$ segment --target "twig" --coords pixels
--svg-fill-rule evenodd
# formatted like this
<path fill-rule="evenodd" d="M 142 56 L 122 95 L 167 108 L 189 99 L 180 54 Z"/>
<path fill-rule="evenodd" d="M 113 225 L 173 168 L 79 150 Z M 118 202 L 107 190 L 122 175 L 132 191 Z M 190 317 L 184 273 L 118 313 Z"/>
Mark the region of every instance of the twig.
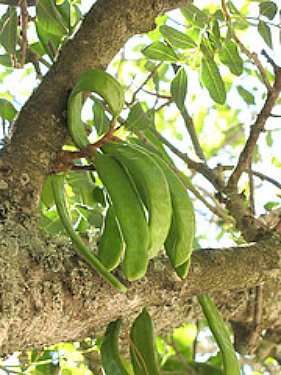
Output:
<path fill-rule="evenodd" d="M 193 120 L 188 113 L 188 112 L 185 106 L 181 112 L 180 112 L 184 120 L 186 128 L 188 132 L 194 148 L 196 154 L 202 161 L 206 161 L 205 155 L 204 154 L 203 149 L 202 149 L 197 136 Z"/>
<path fill-rule="evenodd" d="M 149 127 L 149 128 L 155 137 L 165 145 L 177 156 L 186 163 L 188 167 L 195 170 L 199 173 L 200 173 L 208 180 L 212 183 L 214 187 L 220 191 L 223 187 L 223 181 L 210 169 L 208 167 L 205 163 L 199 162 L 194 161 L 193 159 L 189 158 L 187 154 L 183 153 L 180 151 L 174 146 L 153 127 Z"/>
<path fill-rule="evenodd" d="M 268 176 L 263 174 L 260 172 L 252 170 L 252 174 L 258 177 L 262 180 L 264 180 L 272 184 L 278 188 L 281 189 L 281 183 L 280 183 L 274 179 Z"/>
<path fill-rule="evenodd" d="M 281 189 L 281 183 L 280 183 L 271 177 L 268 176 L 260 172 L 253 170 L 251 171 L 253 175 L 272 184 L 278 188 Z M 229 171 L 234 169 L 234 166 L 228 165 L 222 166 L 224 165 L 218 164 L 217 167 L 216 167 L 212 170 L 218 172 L 216 173 L 221 173 L 225 171 Z M 248 172 L 248 168 L 247 170 L 244 172 Z"/>
<path fill-rule="evenodd" d="M 269 64 L 270 62 L 270 66 L 271 64 L 273 68 L 276 75 L 276 69 L 277 71 L 279 67 L 278 66 L 274 61 L 268 54 L 264 49 L 261 52 L 262 55 L 265 56 L 268 62 Z"/>
<path fill-rule="evenodd" d="M 234 40 L 237 44 L 241 50 L 249 59 L 253 61 L 259 71 L 262 78 L 269 92 L 272 88 L 267 76 L 266 72 L 262 65 L 260 59 L 259 61 L 258 55 L 254 52 L 250 52 L 244 45 L 237 36 L 233 30 L 232 32 L 232 36 Z M 231 18 L 228 12 L 228 11 L 225 0 L 221 0 L 222 10 L 224 14 L 225 20 L 229 23 L 231 22 Z"/>
<path fill-rule="evenodd" d="M 204 196 L 203 195 L 203 200 L 199 198 L 205 204 L 207 201 L 207 208 L 217 216 L 224 220 L 224 222 L 231 225 L 235 225 L 235 219 L 231 216 L 227 215 L 227 214 L 226 210 L 222 207 L 217 199 L 213 196 L 214 195 L 202 187 L 200 187 L 200 191 L 204 193 L 204 195 L 205 195 L 214 201 L 215 206 L 212 206 L 208 204 L 208 201 L 205 200 Z M 198 193 L 202 196 L 202 194 Z"/>
<path fill-rule="evenodd" d="M 154 109 L 154 112 L 157 112 L 161 110 L 165 107 L 171 104 L 172 102 L 172 98 L 170 98 L 170 99 L 166 101 L 166 102 L 162 104 L 158 107 Z"/>
<path fill-rule="evenodd" d="M 195 187 L 194 185 L 188 183 L 186 179 L 184 179 L 180 171 L 175 168 L 175 167 L 170 165 L 170 166 L 180 179 L 187 189 L 193 193 L 195 197 L 199 199 L 212 213 L 224 220 L 224 222 L 233 225 L 235 224 L 235 220 L 231 217 L 226 214 L 223 210 L 219 209 L 216 207 L 211 205 L 204 197 Z"/>
<path fill-rule="evenodd" d="M 19 3 L 21 14 L 20 21 L 21 19 L 21 34 L 22 38 L 21 43 L 21 56 L 20 63 L 19 67 L 22 68 L 24 67 L 26 55 L 26 52 L 28 44 L 27 34 L 27 30 L 29 19 L 29 14 L 27 10 L 27 5 L 26 0 L 20 0 Z"/>
<path fill-rule="evenodd" d="M 260 134 L 264 130 L 264 126 L 267 120 L 278 97 L 281 90 L 281 69 L 277 69 L 274 84 L 272 90 L 268 92 L 268 95 L 264 105 L 257 118 L 254 124 L 251 128 L 250 134 L 245 145 L 245 146 L 240 155 L 237 165 L 229 179 L 226 190 L 236 191 L 237 185 L 242 173 L 246 170 L 248 166 L 258 139 Z"/>
<path fill-rule="evenodd" d="M 169 95 L 164 95 L 157 92 L 151 92 L 147 90 L 143 89 L 142 91 L 149 95 L 155 96 L 160 99 L 166 99 L 170 101 L 171 100 L 171 96 Z"/>
<path fill-rule="evenodd" d="M 133 94 L 132 97 L 131 101 L 128 105 L 128 106 L 132 105 L 135 102 L 136 98 L 136 97 L 139 92 L 147 83 L 156 73 L 157 71 L 163 63 L 164 62 L 161 62 L 157 64 L 144 81 L 136 90 Z"/>
<path fill-rule="evenodd" d="M 254 192 L 254 182 L 252 170 L 252 158 L 250 158 L 248 171 L 249 183 L 249 199 L 250 211 L 253 216 L 255 213 L 255 209 Z"/>

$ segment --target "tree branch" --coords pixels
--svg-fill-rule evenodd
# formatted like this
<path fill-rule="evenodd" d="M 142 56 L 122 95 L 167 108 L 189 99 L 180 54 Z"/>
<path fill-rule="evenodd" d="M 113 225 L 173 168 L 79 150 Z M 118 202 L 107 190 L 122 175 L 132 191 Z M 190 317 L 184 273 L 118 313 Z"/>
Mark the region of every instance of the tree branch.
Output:
<path fill-rule="evenodd" d="M 49 345 L 56 342 L 80 340 L 90 335 L 101 334 L 107 323 L 122 316 L 127 324 L 145 305 L 155 317 L 156 331 L 166 331 L 199 315 L 198 305 L 194 304 L 191 297 L 199 293 L 206 292 L 214 294 L 226 319 L 251 321 L 253 314 L 249 316 L 249 309 L 246 305 L 249 299 L 245 297 L 246 289 L 264 283 L 264 289 L 271 288 L 264 296 L 264 304 L 263 329 L 281 322 L 278 303 L 281 275 L 280 266 L 281 252 L 280 237 L 260 243 L 224 249 L 211 249 L 193 251 L 190 273 L 185 281 L 180 281 L 170 267 L 167 259 L 162 257 L 152 260 L 147 275 L 139 281 L 130 284 L 126 294 L 119 294 L 103 280 L 97 276 L 83 260 L 79 258 L 64 236 L 47 238 L 21 226 L 12 223 L 1 230 L 0 225 L 1 243 L 0 264 L 3 271 L 0 275 L 0 346 L 2 353 Z"/>
<path fill-rule="evenodd" d="M 272 90 L 268 92 L 268 95 L 264 105 L 257 118 L 254 124 L 251 128 L 250 134 L 245 145 L 245 146 L 240 155 L 238 163 L 232 174 L 229 179 L 226 190 L 236 190 L 237 184 L 243 172 L 247 169 L 248 165 L 253 153 L 254 147 L 255 147 L 260 134 L 263 131 L 265 123 L 269 116 L 275 103 L 279 96 L 281 89 L 281 67 L 276 72 L 275 81 Z"/>

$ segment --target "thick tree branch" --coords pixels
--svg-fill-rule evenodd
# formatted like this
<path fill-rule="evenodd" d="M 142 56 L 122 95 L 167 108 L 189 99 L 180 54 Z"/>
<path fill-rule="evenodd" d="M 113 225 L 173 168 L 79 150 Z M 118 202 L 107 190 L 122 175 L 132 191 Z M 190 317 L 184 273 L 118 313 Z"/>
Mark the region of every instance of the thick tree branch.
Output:
<path fill-rule="evenodd" d="M 166 331 L 184 322 L 195 318 L 201 312 L 191 298 L 202 291 L 215 294 L 218 305 L 227 319 L 252 322 L 254 312 L 251 299 L 247 297 L 247 290 L 261 283 L 265 285 L 264 307 L 263 328 L 280 324 L 280 306 L 278 307 L 280 276 L 281 245 L 278 237 L 266 242 L 225 249 L 193 251 L 192 264 L 188 278 L 183 281 L 178 279 L 165 258 L 152 260 L 146 277 L 129 285 L 127 294 L 119 294 L 103 280 L 96 275 L 75 253 L 65 237 L 46 238 L 26 229 L 20 225 L 0 228 L 1 242 L 0 264 L 2 271 L 0 275 L 0 346 L 2 353 L 33 347 L 39 347 L 60 341 L 79 340 L 89 335 L 101 334 L 107 323 L 122 316 L 127 323 L 146 305 L 155 319 L 157 331 Z"/>

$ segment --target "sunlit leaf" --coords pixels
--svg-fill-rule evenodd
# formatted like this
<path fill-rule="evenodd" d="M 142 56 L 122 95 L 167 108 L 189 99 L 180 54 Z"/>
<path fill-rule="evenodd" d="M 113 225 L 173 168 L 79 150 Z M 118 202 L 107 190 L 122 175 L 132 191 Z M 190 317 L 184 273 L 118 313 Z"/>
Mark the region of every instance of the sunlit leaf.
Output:
<path fill-rule="evenodd" d="M 201 10 L 194 5 L 193 4 L 189 4 L 182 8 L 181 7 L 181 11 L 185 18 L 192 24 L 201 28 L 203 28 L 207 25 L 208 21 L 208 16 Z"/>
<path fill-rule="evenodd" d="M 233 74 L 238 76 L 242 74 L 243 70 L 243 61 L 239 54 L 237 46 L 233 41 L 229 40 L 223 46 L 222 51 L 219 55 L 221 62 L 227 66 Z"/>
<path fill-rule="evenodd" d="M 94 117 L 94 126 L 99 136 L 109 131 L 109 125 L 110 124 L 109 120 L 106 115 L 104 110 L 98 102 L 96 101 L 93 106 L 92 108 Z"/>
<path fill-rule="evenodd" d="M 40 0 L 37 5 L 36 10 L 36 14 L 37 18 L 36 22 L 39 23 L 44 30 L 49 33 L 61 36 L 67 34 L 67 29 L 64 22 L 62 17 L 55 4 L 53 0 Z"/>
<path fill-rule="evenodd" d="M 16 11 L 14 7 L 8 7 L 7 11 L 6 12 L 2 17 L 0 20 L 0 42 L 8 53 L 9 54 L 15 54 L 17 41 L 17 30 L 18 20 Z"/>
<path fill-rule="evenodd" d="M 160 31 L 163 37 L 173 46 L 177 48 L 184 49 L 188 49 L 196 47 L 196 45 L 192 38 L 191 38 L 187 35 L 171 27 L 164 25 L 160 26 Z"/>
<path fill-rule="evenodd" d="M 220 30 L 218 21 L 215 19 L 212 23 L 212 33 L 214 37 L 218 40 L 219 40 L 221 36 L 220 34 Z"/>
<path fill-rule="evenodd" d="M 271 20 L 274 18 L 277 12 L 277 6 L 274 2 L 270 1 L 266 1 L 259 4 L 260 11 L 260 14 L 266 17 Z"/>
<path fill-rule="evenodd" d="M 130 353 L 135 375 L 142 375 L 146 374 L 153 375 L 160 375 L 159 371 L 157 361 L 154 338 L 153 327 L 152 321 L 150 316 L 148 312 L 144 309 L 140 315 L 136 318 L 131 329 L 130 334 L 131 341 L 130 349 Z"/>
<path fill-rule="evenodd" d="M 165 61 L 176 62 L 180 59 L 179 58 L 172 48 L 161 42 L 154 42 L 142 50 L 142 52 L 146 57 L 151 59 L 154 60 Z"/>
<path fill-rule="evenodd" d="M 39 39 L 45 51 L 53 61 L 54 59 L 56 54 L 59 47 L 61 43 L 62 39 L 60 35 L 52 34 L 45 31 L 41 24 L 37 22 L 36 25 L 36 31 Z"/>
<path fill-rule="evenodd" d="M 212 99 L 219 104 L 224 104 L 226 99 L 226 92 L 224 83 L 222 79 L 218 68 L 216 64 L 212 58 L 208 56 L 204 56 L 201 61 L 200 72 L 200 80 L 202 85 L 206 87 Z"/>
<path fill-rule="evenodd" d="M 181 112 L 182 109 L 183 110 L 185 100 L 187 92 L 187 75 L 184 69 L 185 68 L 180 68 L 171 83 L 171 89 L 170 89 L 173 100 Z"/>
<path fill-rule="evenodd" d="M 267 45 L 271 48 L 272 48 L 272 39 L 271 30 L 269 26 L 268 26 L 266 22 L 260 20 L 258 24 L 258 31 L 261 36 Z"/>
<path fill-rule="evenodd" d="M 273 144 L 273 141 L 272 132 L 268 131 L 266 134 L 266 139 L 265 137 L 266 141 L 266 143 L 270 148 Z"/>
<path fill-rule="evenodd" d="M 11 122 L 14 118 L 17 112 L 17 111 L 11 102 L 6 99 L 0 98 L 0 115 L 2 118 L 3 119 L 8 121 Z"/>
<path fill-rule="evenodd" d="M 243 87 L 239 85 L 238 87 L 237 85 L 237 90 L 240 95 L 244 100 L 246 103 L 250 105 L 255 104 L 255 96 L 250 92 Z"/>
<path fill-rule="evenodd" d="M 264 208 L 268 211 L 270 211 L 275 208 L 279 206 L 280 206 L 280 202 L 268 201 L 270 202 L 267 202 L 264 206 Z"/>
<path fill-rule="evenodd" d="M 129 130 L 133 131 L 138 130 L 142 130 L 146 129 L 150 122 L 148 117 L 146 113 L 144 111 L 140 103 L 138 101 L 131 109 L 127 118 L 126 123 L 126 128 Z"/>

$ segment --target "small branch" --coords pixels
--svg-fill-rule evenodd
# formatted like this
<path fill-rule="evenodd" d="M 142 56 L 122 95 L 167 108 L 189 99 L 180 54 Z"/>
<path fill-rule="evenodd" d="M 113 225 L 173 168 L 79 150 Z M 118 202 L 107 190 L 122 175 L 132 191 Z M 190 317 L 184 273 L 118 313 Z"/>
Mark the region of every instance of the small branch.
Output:
<path fill-rule="evenodd" d="M 264 180 L 272 184 L 278 188 L 281 189 L 281 184 L 277 181 L 272 178 L 261 173 L 257 171 L 253 171 L 252 169 L 252 174 L 258 177 L 262 180 Z"/>
<path fill-rule="evenodd" d="M 268 92 L 268 95 L 264 105 L 256 120 L 256 122 L 252 125 L 249 137 L 244 148 L 241 153 L 237 165 L 229 179 L 227 186 L 227 190 L 236 190 L 238 182 L 242 174 L 248 167 L 250 159 L 252 155 L 258 139 L 260 134 L 264 129 L 265 124 L 279 95 L 281 88 L 281 69 L 277 69 L 275 80 L 272 90 Z"/>
<path fill-rule="evenodd" d="M 197 171 L 197 172 L 202 174 L 207 180 L 211 182 L 216 189 L 221 190 L 222 190 L 224 185 L 222 180 L 210 169 L 208 168 L 206 164 L 201 162 L 197 162 L 190 158 L 189 158 L 187 154 L 183 153 L 180 151 L 174 146 L 153 127 L 149 127 L 149 128 L 155 137 L 165 145 L 176 155 L 187 164 L 188 167 Z"/>
<path fill-rule="evenodd" d="M 205 155 L 204 154 L 203 149 L 202 149 L 197 136 L 193 120 L 191 116 L 189 115 L 187 110 L 185 106 L 184 108 L 181 112 L 181 114 L 184 120 L 186 128 L 188 132 L 194 148 L 196 154 L 202 161 L 206 161 Z"/>
<path fill-rule="evenodd" d="M 133 94 L 132 97 L 131 102 L 127 105 L 130 106 L 135 102 L 137 94 L 139 93 L 139 91 L 143 89 L 143 88 L 147 83 L 156 73 L 163 63 L 164 62 L 161 62 L 157 64 L 144 81 L 136 90 Z"/>
<path fill-rule="evenodd" d="M 149 95 L 155 96 L 160 99 L 166 99 L 170 101 L 171 100 L 171 96 L 169 95 L 165 95 L 155 92 L 151 92 L 147 90 L 143 89 L 142 91 Z"/>
<path fill-rule="evenodd" d="M 20 16 L 21 22 L 21 34 L 22 38 L 21 43 L 21 51 L 20 68 L 23 68 L 25 63 L 26 53 L 27 48 L 28 44 L 27 34 L 27 30 L 29 19 L 29 14 L 27 10 L 27 5 L 26 0 L 20 0 L 19 3 L 21 14 L 21 18 Z"/>
<path fill-rule="evenodd" d="M 244 45 L 237 36 L 233 30 L 232 33 L 232 37 L 235 42 L 236 42 L 240 49 L 249 59 L 253 61 L 259 71 L 264 83 L 266 86 L 269 92 L 272 88 L 267 76 L 266 72 L 262 65 L 261 61 L 259 59 L 257 54 L 253 52 L 250 52 Z M 231 18 L 228 12 L 228 11 L 225 0 L 221 0 L 222 10 L 224 14 L 225 19 L 227 23 L 231 23 Z"/>
<path fill-rule="evenodd" d="M 166 101 L 166 102 L 162 104 L 158 107 L 154 109 L 154 112 L 157 112 L 161 110 L 172 103 L 172 98 L 170 98 L 170 99 Z"/>
<path fill-rule="evenodd" d="M 226 223 L 233 225 L 235 224 L 235 220 L 231 217 L 226 214 L 223 210 L 211 205 L 204 197 L 196 188 L 195 186 L 190 183 L 188 183 L 186 179 L 184 179 L 181 172 L 173 166 L 171 164 L 170 166 L 173 170 L 175 173 L 180 179 L 187 189 L 193 193 L 195 197 L 199 199 L 211 212 L 222 219 Z"/>
<path fill-rule="evenodd" d="M 277 71 L 279 67 L 278 66 L 274 61 L 268 54 L 265 50 L 262 50 L 261 53 L 264 57 L 265 56 L 269 64 L 273 67 L 275 73 L 276 75 L 276 69 Z"/>
<path fill-rule="evenodd" d="M 252 170 L 252 157 L 249 162 L 248 174 L 249 180 L 249 197 L 250 211 L 253 216 L 255 213 L 255 209 L 254 192 L 254 182 Z"/>

